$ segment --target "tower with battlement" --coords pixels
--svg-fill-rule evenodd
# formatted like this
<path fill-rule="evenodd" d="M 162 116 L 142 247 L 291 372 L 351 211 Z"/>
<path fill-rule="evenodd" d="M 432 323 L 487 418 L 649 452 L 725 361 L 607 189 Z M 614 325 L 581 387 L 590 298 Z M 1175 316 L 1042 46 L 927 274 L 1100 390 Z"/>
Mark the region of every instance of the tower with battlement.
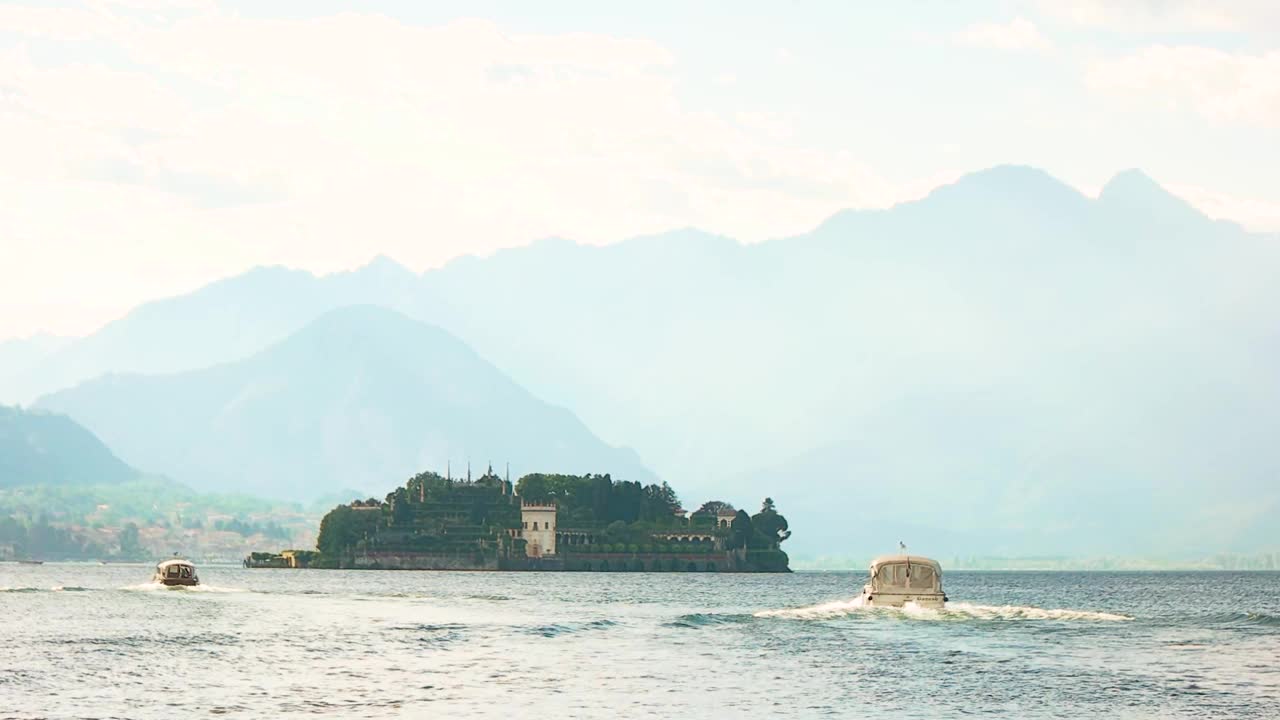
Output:
<path fill-rule="evenodd" d="M 526 540 L 526 553 L 528 557 L 535 558 L 556 555 L 556 516 L 557 506 L 553 503 L 543 503 L 521 502 L 522 526 L 519 535 Z"/>

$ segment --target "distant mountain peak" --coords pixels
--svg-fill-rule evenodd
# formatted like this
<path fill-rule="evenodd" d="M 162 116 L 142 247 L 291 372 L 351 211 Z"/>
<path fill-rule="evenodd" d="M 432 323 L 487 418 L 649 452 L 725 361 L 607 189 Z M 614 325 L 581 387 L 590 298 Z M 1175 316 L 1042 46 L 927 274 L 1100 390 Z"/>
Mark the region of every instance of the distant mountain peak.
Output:
<path fill-rule="evenodd" d="M 1099 199 L 1138 195 L 1142 194 L 1153 195 L 1170 195 L 1158 183 L 1140 169 L 1130 168 L 1119 172 L 1106 183 L 1099 194 Z"/>
<path fill-rule="evenodd" d="M 439 331 L 435 326 L 413 319 L 397 310 L 378 305 L 366 303 L 359 303 L 335 308 L 323 313 L 291 337 L 312 333 L 345 332 L 354 327 L 363 328 L 391 326 L 400 329 L 428 328 L 433 331 Z"/>
<path fill-rule="evenodd" d="M 347 305 L 326 312 L 286 338 L 248 357 L 214 366 L 163 376 L 141 374 L 117 378 L 101 377 L 41 398 L 40 407 L 66 413 L 99 433 L 129 461 L 202 487 L 304 499 L 351 487 L 371 487 L 382 481 L 469 459 L 510 458 L 513 471 L 586 466 L 623 477 L 650 480 L 654 477 L 633 452 L 608 446 L 569 411 L 540 400 L 447 331 L 383 306 Z M 4 426 L 0 422 L 0 482 L 6 461 Z"/>
<path fill-rule="evenodd" d="M 1142 171 L 1138 169 L 1128 169 L 1118 173 L 1105 184 L 1098 197 L 1098 202 L 1104 205 L 1155 217 L 1167 217 L 1177 221 L 1194 218 L 1208 221 L 1205 215 L 1185 200 L 1171 193 Z"/>
<path fill-rule="evenodd" d="M 898 205 L 887 212 L 894 213 L 903 210 L 909 213 L 942 213 L 956 216 L 948 222 L 969 222 L 982 221 L 970 217 L 970 213 L 979 213 L 979 218 L 991 217 L 998 208 L 1001 213 L 1012 212 L 1024 217 L 1051 218 L 1060 219 L 1077 217 L 1087 211 L 1090 200 L 1077 189 L 1038 168 L 1024 165 L 1000 165 L 965 175 L 954 182 L 934 189 L 923 199 Z"/>
<path fill-rule="evenodd" d="M 1020 182 L 1046 182 L 1058 185 L 1063 184 L 1045 170 L 1029 165 L 1006 163 L 965 174 L 958 180 L 957 184 L 968 182 L 993 183 Z"/>
<path fill-rule="evenodd" d="M 355 271 L 368 274 L 374 274 L 382 276 L 393 275 L 416 275 L 412 271 L 388 255 L 380 253 L 374 257 L 367 263 Z"/>
<path fill-rule="evenodd" d="M 1038 193 L 1049 195 L 1063 195 L 1080 196 L 1079 191 L 1040 168 L 1025 165 L 1003 164 L 964 175 L 954 183 L 934 191 L 936 193 L 950 188 L 962 190 L 970 188 L 988 192 L 992 191 L 1004 193 L 1015 192 L 1022 194 Z"/>

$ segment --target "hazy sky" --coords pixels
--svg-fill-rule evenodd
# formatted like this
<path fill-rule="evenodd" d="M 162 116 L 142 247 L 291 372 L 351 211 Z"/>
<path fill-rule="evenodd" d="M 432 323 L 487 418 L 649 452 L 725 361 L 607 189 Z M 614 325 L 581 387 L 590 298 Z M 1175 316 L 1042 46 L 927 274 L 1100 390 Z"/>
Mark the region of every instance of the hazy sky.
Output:
<path fill-rule="evenodd" d="M 185 291 L 256 264 L 276 263 L 322 271 L 352 267 L 382 252 L 419 271 L 454 257 L 557 235 L 595 243 L 690 225 L 752 241 L 804 232 L 841 207 L 880 207 L 917 196 L 963 173 L 1006 162 L 1036 165 L 1091 194 L 1119 169 L 1136 166 L 1210 213 L 1258 230 L 1280 231 L 1280 2 L 743 2 L 535 2 L 174 2 L 100 0 L 80 3 L 0 2 L 0 339 L 34 332 L 85 333 L 147 299 Z"/>

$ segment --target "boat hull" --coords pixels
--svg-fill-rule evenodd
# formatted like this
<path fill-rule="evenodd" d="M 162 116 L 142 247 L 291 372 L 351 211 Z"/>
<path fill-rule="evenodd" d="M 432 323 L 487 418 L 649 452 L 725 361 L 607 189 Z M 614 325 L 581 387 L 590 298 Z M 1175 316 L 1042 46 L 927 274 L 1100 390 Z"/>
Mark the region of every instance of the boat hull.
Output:
<path fill-rule="evenodd" d="M 871 593 L 864 590 L 862 597 L 862 606 L 867 607 L 879 607 L 900 608 L 910 604 L 918 607 L 932 609 L 944 609 L 947 598 L 943 593 L 908 593 L 904 594 L 880 592 Z"/>
<path fill-rule="evenodd" d="M 153 581 L 160 584 L 172 587 L 187 587 L 199 585 L 199 580 L 194 578 L 180 578 L 154 577 Z"/>

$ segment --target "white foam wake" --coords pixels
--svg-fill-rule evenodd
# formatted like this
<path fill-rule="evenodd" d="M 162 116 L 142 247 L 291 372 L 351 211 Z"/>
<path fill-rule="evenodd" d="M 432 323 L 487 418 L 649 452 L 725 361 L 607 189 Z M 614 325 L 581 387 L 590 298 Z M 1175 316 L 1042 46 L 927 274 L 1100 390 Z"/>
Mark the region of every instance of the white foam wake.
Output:
<path fill-rule="evenodd" d="M 871 610 L 871 608 L 865 608 L 861 596 L 851 600 L 843 601 L 834 601 L 806 607 L 785 609 L 767 610 L 754 613 L 754 617 L 763 618 L 820 619 L 826 619 L 846 616 L 861 611 Z"/>
<path fill-rule="evenodd" d="M 928 620 L 957 619 L 1012 620 L 1121 621 L 1126 621 L 1134 619 L 1125 615 L 1095 611 L 1068 609 L 1048 609 L 1029 606 L 990 606 L 959 602 L 947 602 L 942 609 L 926 608 L 910 603 L 901 608 L 868 607 L 863 604 L 862 597 L 845 601 L 835 601 L 806 607 L 760 611 L 753 614 L 757 618 L 828 619 L 848 616 L 858 613 L 884 613 Z"/>
<path fill-rule="evenodd" d="M 984 619 L 1013 619 L 1106 621 L 1112 622 L 1133 620 L 1132 617 L 1121 614 L 1096 611 L 1069 609 L 1048 609 L 1029 606 L 990 606 L 947 602 L 944 612 Z"/>
<path fill-rule="evenodd" d="M 121 589 L 130 591 L 153 592 L 165 592 L 170 591 L 194 593 L 231 593 L 248 592 L 240 588 L 213 586 L 203 584 L 194 586 L 167 586 L 157 582 L 145 582 L 139 584 L 127 586 Z"/>

